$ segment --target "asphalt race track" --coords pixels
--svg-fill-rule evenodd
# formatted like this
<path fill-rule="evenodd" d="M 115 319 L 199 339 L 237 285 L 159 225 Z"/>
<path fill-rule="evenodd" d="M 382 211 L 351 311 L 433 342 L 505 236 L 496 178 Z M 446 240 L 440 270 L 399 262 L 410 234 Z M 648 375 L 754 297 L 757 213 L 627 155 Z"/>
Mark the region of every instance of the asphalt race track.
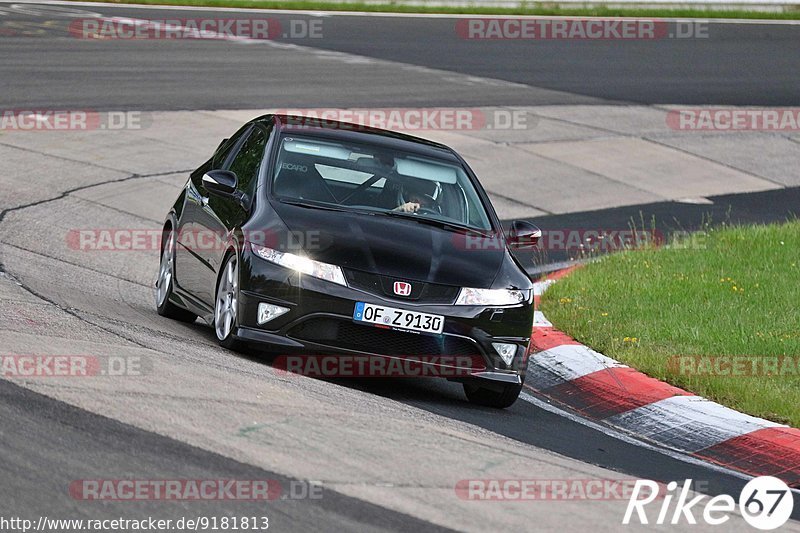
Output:
<path fill-rule="evenodd" d="M 202 17 L 203 12 L 122 7 L 0 4 L 0 73 L 3 109 L 76 109 L 142 111 L 149 120 L 147 130 L 118 132 L 0 132 L 0 157 L 4 162 L 0 199 L 0 354 L 88 355 L 142 361 L 142 372 L 80 379 L 0 379 L 0 516 L 65 518 L 267 516 L 276 531 L 618 530 L 627 501 L 474 502 L 456 496 L 457 481 L 476 478 L 696 480 L 703 494 L 740 494 L 745 477 L 642 444 L 551 406 L 528 390 L 512 408 L 500 411 L 468 405 L 459 385 L 437 380 L 398 379 L 320 380 L 280 374 L 261 353 L 236 354 L 218 347 L 211 328 L 168 321 L 155 313 L 152 286 L 158 263 L 158 251 L 89 253 L 74 249 L 65 235 L 77 228 L 157 228 L 189 172 L 252 113 L 246 110 L 287 107 L 414 107 L 593 106 L 599 115 L 620 104 L 637 104 L 647 114 L 666 104 L 800 106 L 800 25 L 709 24 L 709 38 L 624 42 L 525 41 L 470 42 L 455 35 L 455 19 L 271 14 L 287 28 L 291 19 L 323 18 L 324 37 L 260 43 L 188 40 L 128 41 L 75 39 L 67 28 L 84 10 L 103 15 L 152 19 Z M 621 225 L 644 205 L 654 212 L 702 220 L 699 203 L 668 203 L 683 196 L 705 196 L 735 205 L 744 221 L 790 217 L 800 179 L 795 173 L 782 182 L 764 160 L 754 158 L 756 169 L 730 170 L 730 181 L 697 193 L 677 190 L 671 200 L 639 189 L 621 189 L 601 206 L 584 204 L 578 189 L 570 206 L 557 209 L 493 188 L 503 177 L 490 174 L 487 187 L 508 210 L 545 226 Z M 123 479 L 269 479 L 281 485 L 285 497 L 269 502 L 86 501 L 69 492 L 76 480 Z M 796 134 L 745 138 L 798 146 Z M 323 487 L 320 499 L 292 493 L 293 487 Z M 475 158 L 489 170 L 501 163 L 490 155 Z M 725 529 L 751 531 L 738 516 Z M 207 16 L 256 17 L 251 13 L 213 14 Z M 705 530 L 684 523 L 669 530 Z M 798 522 L 789 522 L 784 530 L 800 531 Z"/>
<path fill-rule="evenodd" d="M 102 109 L 133 108 L 152 110 L 193 109 L 242 109 L 289 106 L 374 105 L 426 105 L 433 106 L 566 104 L 610 101 L 648 104 L 799 105 L 800 87 L 796 74 L 800 68 L 800 43 L 797 25 L 725 24 L 709 22 L 706 37 L 621 41 L 527 40 L 481 41 L 461 38 L 456 31 L 456 18 L 372 17 L 338 15 L 322 17 L 322 37 L 277 38 L 276 43 L 297 45 L 321 51 L 338 52 L 524 85 L 528 91 L 509 91 L 507 86 L 479 84 L 453 92 L 430 83 L 417 87 L 412 71 L 405 74 L 403 88 L 339 64 L 330 65 L 330 57 L 320 53 L 314 62 L 269 58 L 264 46 L 244 45 L 235 49 L 194 41 L 104 41 L 61 38 L 56 48 L 51 43 L 58 37 L 69 37 L 65 18 L 56 26 L 41 26 L 50 17 L 11 13 L 23 36 L 3 41 L 4 102 L 9 106 L 58 104 Z M 201 11 L 91 7 L 82 9 L 111 16 L 152 19 L 189 18 Z M 269 14 L 288 29 L 290 20 L 320 19 L 311 15 Z M 323 80 L 332 90 L 320 95 L 313 87 L 314 82 Z M 264 16 L 240 11 L 226 15 L 232 18 Z"/>

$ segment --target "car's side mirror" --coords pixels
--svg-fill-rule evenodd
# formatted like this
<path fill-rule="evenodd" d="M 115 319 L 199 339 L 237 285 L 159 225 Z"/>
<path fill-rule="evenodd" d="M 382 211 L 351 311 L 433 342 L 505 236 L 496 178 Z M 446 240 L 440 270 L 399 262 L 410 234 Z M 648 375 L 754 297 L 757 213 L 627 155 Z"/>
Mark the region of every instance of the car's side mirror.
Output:
<path fill-rule="evenodd" d="M 233 194 L 236 190 L 237 184 L 237 178 L 234 172 L 226 170 L 211 170 L 202 175 L 202 181 L 205 188 L 208 192 L 225 196 Z"/>
<path fill-rule="evenodd" d="M 542 231 L 536 226 L 528 222 L 516 220 L 512 222 L 508 237 L 508 242 L 510 247 L 516 249 L 527 248 L 534 247 L 542 236 Z"/>

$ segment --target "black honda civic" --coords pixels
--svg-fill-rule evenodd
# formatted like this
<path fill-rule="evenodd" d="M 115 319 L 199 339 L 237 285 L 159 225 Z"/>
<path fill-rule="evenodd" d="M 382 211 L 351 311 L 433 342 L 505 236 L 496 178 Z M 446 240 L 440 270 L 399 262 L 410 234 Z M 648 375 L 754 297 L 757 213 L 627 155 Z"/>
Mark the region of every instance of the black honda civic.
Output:
<path fill-rule="evenodd" d="M 467 399 L 476 404 L 507 408 L 518 398 L 525 377 L 533 319 L 533 284 L 510 250 L 535 245 L 541 231 L 524 221 L 513 222 L 506 236 L 485 192 L 463 158 L 444 145 L 402 134 L 335 121 L 317 121 L 298 116 L 266 115 L 251 121 L 222 143 L 210 159 L 192 173 L 164 221 L 160 265 L 155 291 L 158 314 L 179 320 L 194 321 L 198 316 L 212 326 L 221 345 L 235 350 L 254 342 L 273 352 L 299 356 L 355 357 L 386 361 L 413 361 L 421 367 L 444 370 L 437 375 L 463 383 Z"/>

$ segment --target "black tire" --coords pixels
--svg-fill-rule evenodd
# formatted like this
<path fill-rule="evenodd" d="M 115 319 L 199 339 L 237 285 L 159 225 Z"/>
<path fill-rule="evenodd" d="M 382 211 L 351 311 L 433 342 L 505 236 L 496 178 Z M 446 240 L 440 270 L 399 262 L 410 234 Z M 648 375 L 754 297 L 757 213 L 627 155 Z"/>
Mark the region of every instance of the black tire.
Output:
<path fill-rule="evenodd" d="M 234 251 L 227 256 L 219 275 L 215 292 L 214 320 L 213 328 L 220 346 L 236 351 L 242 350 L 244 344 L 234 336 L 238 325 L 239 277 L 238 258 Z M 226 301 L 232 314 L 228 323 L 221 313 Z M 222 290 L 227 294 L 221 294 Z"/>
<path fill-rule="evenodd" d="M 470 403 L 483 406 L 498 408 L 506 408 L 511 406 L 517 400 L 522 388 L 521 384 L 510 384 L 494 385 L 500 388 L 488 388 L 472 382 L 467 382 L 463 384 L 464 391 Z"/>
<path fill-rule="evenodd" d="M 156 282 L 155 293 L 155 301 L 158 314 L 165 317 L 183 322 L 192 323 L 197 319 L 197 315 L 189 311 L 179 307 L 169 300 L 173 291 L 175 276 L 175 267 L 174 263 L 175 251 L 175 244 L 174 233 L 171 228 L 166 228 L 162 234 L 161 252 L 159 272 Z"/>

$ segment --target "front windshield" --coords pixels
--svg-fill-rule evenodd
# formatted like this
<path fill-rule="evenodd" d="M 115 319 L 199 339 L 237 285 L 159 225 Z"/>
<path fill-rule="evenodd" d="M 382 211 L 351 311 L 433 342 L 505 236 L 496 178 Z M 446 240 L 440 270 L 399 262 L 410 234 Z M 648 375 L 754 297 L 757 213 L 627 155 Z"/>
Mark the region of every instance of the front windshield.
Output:
<path fill-rule="evenodd" d="M 273 193 L 279 198 L 292 200 L 349 210 L 404 215 L 448 223 L 484 231 L 492 230 L 488 215 L 473 185 L 460 165 L 445 161 L 373 145 L 291 136 L 282 138 L 273 180 Z"/>

